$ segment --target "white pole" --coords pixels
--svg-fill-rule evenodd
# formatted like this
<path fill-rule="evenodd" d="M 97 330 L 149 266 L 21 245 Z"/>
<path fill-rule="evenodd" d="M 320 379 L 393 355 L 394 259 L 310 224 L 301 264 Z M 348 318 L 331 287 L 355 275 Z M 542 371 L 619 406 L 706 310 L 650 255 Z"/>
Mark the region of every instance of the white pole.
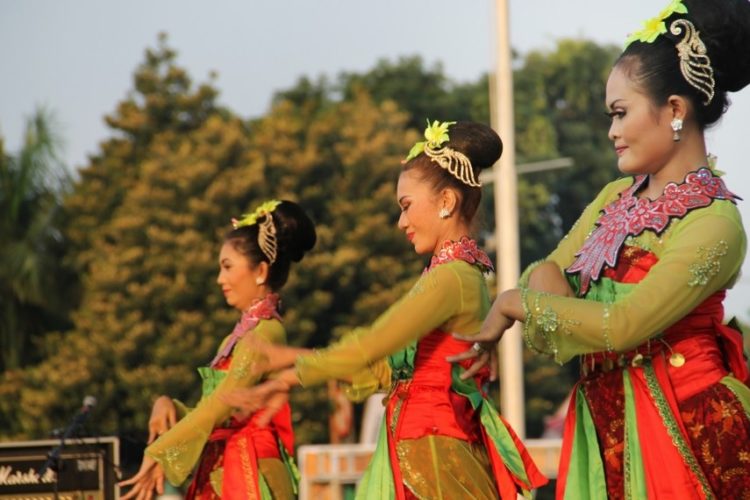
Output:
<path fill-rule="evenodd" d="M 496 18 L 496 72 L 490 96 L 496 98 L 492 108 L 493 126 L 503 140 L 504 148 L 502 156 L 495 168 L 496 178 L 494 186 L 496 225 L 497 276 L 498 292 L 516 287 L 519 276 L 519 242 L 517 188 L 517 174 L 515 168 L 515 150 L 514 127 L 512 56 L 510 44 L 508 0 L 495 0 Z M 501 412 L 521 438 L 525 438 L 525 421 L 523 375 L 523 349 L 520 328 L 516 326 L 505 334 L 499 348 L 500 362 Z"/>

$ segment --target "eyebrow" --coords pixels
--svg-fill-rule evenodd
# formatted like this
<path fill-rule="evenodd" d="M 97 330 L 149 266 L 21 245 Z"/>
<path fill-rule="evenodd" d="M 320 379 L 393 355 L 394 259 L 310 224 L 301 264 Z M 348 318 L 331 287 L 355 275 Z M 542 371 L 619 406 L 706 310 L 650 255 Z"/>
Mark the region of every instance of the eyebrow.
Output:
<path fill-rule="evenodd" d="M 609 109 L 612 109 L 615 105 L 618 102 L 623 100 L 622 98 L 618 98 L 614 100 L 608 105 Z"/>
<path fill-rule="evenodd" d="M 220 264 L 224 265 L 225 264 L 231 264 L 231 260 L 230 259 L 225 257 L 226 258 L 224 258 L 220 260 Z"/>

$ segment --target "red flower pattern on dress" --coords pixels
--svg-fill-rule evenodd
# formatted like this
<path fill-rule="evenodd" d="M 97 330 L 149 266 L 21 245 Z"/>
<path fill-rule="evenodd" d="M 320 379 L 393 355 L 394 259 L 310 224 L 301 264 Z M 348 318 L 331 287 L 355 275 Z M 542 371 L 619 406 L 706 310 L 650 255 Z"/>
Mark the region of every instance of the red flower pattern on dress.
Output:
<path fill-rule="evenodd" d="M 455 260 L 462 260 L 470 264 L 475 265 L 483 272 L 495 271 L 489 256 L 483 250 L 479 249 L 477 242 L 469 237 L 463 237 L 458 241 L 446 241 L 437 253 L 432 256 L 429 266 L 424 271 L 428 271 L 438 265 Z"/>
<path fill-rule="evenodd" d="M 672 220 L 682 218 L 691 210 L 708 206 L 716 199 L 728 200 L 734 202 L 739 198 L 728 190 L 722 180 L 709 169 L 704 167 L 687 175 L 682 184 L 669 183 L 660 197 L 653 201 L 645 198 L 638 198 L 634 195 L 643 185 L 648 176 L 636 176 L 633 185 L 623 192 L 618 199 L 606 206 L 597 220 L 594 229 L 576 254 L 576 260 L 565 270 L 570 274 L 579 273 L 581 285 L 579 293 L 582 297 L 588 290 L 591 282 L 599 279 L 605 266 L 614 267 L 621 249 L 627 237 L 640 235 L 644 230 L 652 230 L 657 234 L 663 232 Z"/>
<path fill-rule="evenodd" d="M 274 318 L 281 320 L 278 310 L 278 305 L 280 301 L 278 294 L 268 294 L 264 298 L 257 301 L 244 311 L 240 319 L 236 324 L 227 342 L 211 362 L 209 366 L 216 369 L 223 361 L 229 358 L 236 343 L 249 331 L 255 328 L 261 319 L 269 319 Z"/>

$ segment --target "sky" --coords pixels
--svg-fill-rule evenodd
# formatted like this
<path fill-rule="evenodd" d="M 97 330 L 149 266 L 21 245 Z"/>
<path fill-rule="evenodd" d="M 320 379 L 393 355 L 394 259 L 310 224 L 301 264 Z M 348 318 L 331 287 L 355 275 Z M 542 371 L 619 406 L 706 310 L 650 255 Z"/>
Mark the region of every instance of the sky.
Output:
<path fill-rule="evenodd" d="M 9 151 L 15 152 L 20 144 L 24 122 L 37 106 L 45 106 L 54 112 L 65 143 L 64 159 L 73 170 L 86 164 L 87 155 L 96 151 L 99 143 L 110 135 L 102 119 L 132 89 L 132 75 L 146 48 L 155 46 L 158 32 L 167 32 L 170 46 L 178 51 L 178 64 L 186 68 L 196 82 L 205 81 L 213 70 L 219 75 L 214 84 L 221 92 L 219 101 L 243 117 L 257 117 L 267 112 L 273 92 L 294 86 L 299 77 L 336 76 L 340 71 L 359 72 L 369 70 L 380 60 L 420 54 L 429 66 L 439 62 L 448 76 L 457 82 L 472 81 L 495 67 L 495 2 L 490 0 L 278 0 L 212 0 L 130 0 L 126 3 L 103 0 L 4 0 L 0 4 L 0 132 Z M 558 39 L 573 37 L 618 45 L 645 20 L 655 15 L 667 1 L 509 0 L 511 44 L 521 55 L 533 50 L 553 50 Z M 750 88 L 732 97 L 734 103 L 720 125 L 707 134 L 709 150 L 717 155 L 730 189 L 749 201 L 739 204 L 744 220 L 750 220 L 750 176 L 741 147 L 750 110 Z M 750 278 L 742 278 L 725 303 L 728 314 L 750 319 Z M 750 276 L 750 262 L 744 263 L 745 275 Z"/>

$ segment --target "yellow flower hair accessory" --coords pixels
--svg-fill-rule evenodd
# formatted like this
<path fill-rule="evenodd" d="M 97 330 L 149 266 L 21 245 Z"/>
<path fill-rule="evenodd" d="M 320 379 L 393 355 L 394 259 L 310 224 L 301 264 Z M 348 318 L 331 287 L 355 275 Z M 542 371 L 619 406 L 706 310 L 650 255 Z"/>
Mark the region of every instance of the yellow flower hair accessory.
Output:
<path fill-rule="evenodd" d="M 268 259 L 271 265 L 275 262 L 277 255 L 276 229 L 273 222 L 272 213 L 281 202 L 277 200 L 269 200 L 257 207 L 253 213 L 243 215 L 239 220 L 234 218 L 231 220 L 234 229 L 252 225 L 257 223 L 260 218 L 265 218 L 259 223 L 258 239 L 258 243 L 261 250 Z"/>
<path fill-rule="evenodd" d="M 427 119 L 427 127 L 424 133 L 425 141 L 417 142 L 411 149 L 404 162 L 405 163 L 423 153 L 461 182 L 472 187 L 481 187 L 481 183 L 476 180 L 471 162 L 464 154 L 442 144 L 449 141 L 448 128 L 457 122 L 440 122 L 436 120 L 431 124 Z"/>
<path fill-rule="evenodd" d="M 643 23 L 643 28 L 629 36 L 625 41 L 625 48 L 635 41 L 647 43 L 652 43 L 658 36 L 667 32 L 665 20 L 676 13 L 685 14 L 688 12 L 687 7 L 682 2 L 682 0 L 671 0 L 669 4 L 655 17 L 648 20 Z"/>

